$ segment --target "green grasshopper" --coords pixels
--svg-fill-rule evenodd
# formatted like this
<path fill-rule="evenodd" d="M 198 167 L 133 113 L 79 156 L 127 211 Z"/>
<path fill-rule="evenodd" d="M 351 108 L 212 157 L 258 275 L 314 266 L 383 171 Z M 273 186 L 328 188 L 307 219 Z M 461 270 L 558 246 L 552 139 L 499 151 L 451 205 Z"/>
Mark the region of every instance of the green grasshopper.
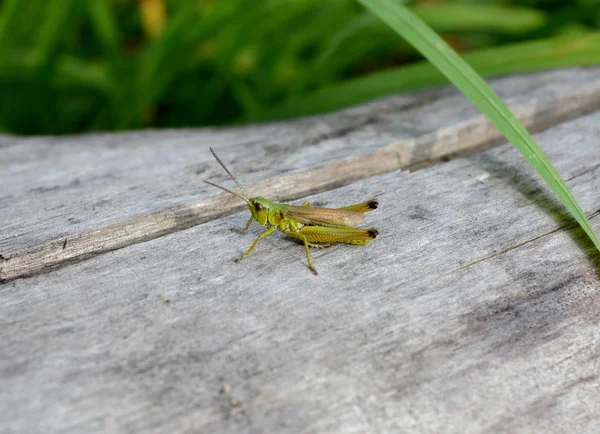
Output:
<path fill-rule="evenodd" d="M 312 207 L 309 202 L 304 202 L 301 206 L 297 206 L 273 202 L 261 197 L 250 198 L 244 188 L 217 155 L 213 149 L 209 148 L 214 157 L 242 192 L 243 196 L 226 188 L 205 180 L 204 182 L 232 194 L 247 203 L 251 215 L 243 229 L 231 229 L 237 232 L 242 233 L 246 232 L 254 220 L 267 229 L 259 236 L 242 256 L 236 259 L 236 263 L 248 257 L 259 241 L 270 235 L 277 230 L 289 236 L 303 241 L 309 267 L 315 275 L 319 275 L 312 263 L 309 247 L 321 248 L 328 247 L 335 242 L 348 243 L 358 245 L 365 245 L 377 237 L 378 231 L 374 228 L 355 228 L 364 221 L 364 213 L 377 209 L 378 203 L 377 199 L 341 208 L 330 208 Z M 327 243 L 322 245 L 316 243 Z"/>

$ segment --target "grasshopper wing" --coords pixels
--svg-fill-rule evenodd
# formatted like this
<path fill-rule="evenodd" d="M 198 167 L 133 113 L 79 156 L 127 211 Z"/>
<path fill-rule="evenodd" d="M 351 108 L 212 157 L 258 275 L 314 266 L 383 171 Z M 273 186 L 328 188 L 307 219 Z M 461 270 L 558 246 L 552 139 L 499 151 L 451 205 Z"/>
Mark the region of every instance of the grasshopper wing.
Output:
<path fill-rule="evenodd" d="M 361 203 L 344 207 L 343 207 L 337 209 L 345 210 L 349 210 L 358 212 L 363 213 L 369 212 L 375 210 L 378 206 L 378 202 L 377 198 L 375 198 L 368 201 Z"/>
<path fill-rule="evenodd" d="M 343 209 L 324 208 L 305 206 L 294 206 L 290 205 L 287 210 L 287 215 L 292 218 L 305 225 L 314 225 L 337 228 L 354 227 L 360 224 L 364 221 L 364 217 L 363 213 L 351 210 Z"/>

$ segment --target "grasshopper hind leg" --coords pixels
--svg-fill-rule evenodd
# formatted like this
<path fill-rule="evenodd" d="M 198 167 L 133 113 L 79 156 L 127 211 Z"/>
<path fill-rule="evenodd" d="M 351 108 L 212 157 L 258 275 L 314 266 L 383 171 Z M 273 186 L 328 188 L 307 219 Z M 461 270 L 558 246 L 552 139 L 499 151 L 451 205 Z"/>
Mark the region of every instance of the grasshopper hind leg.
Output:
<path fill-rule="evenodd" d="M 328 248 L 332 247 L 334 245 L 332 243 L 320 244 L 319 244 L 308 242 L 308 246 L 313 248 L 317 248 L 321 249 Z"/>
<path fill-rule="evenodd" d="M 312 244 L 308 242 L 306 237 L 302 237 L 302 239 L 304 243 L 305 251 L 309 268 L 312 271 L 314 275 L 318 275 L 318 273 L 315 267 L 313 266 L 309 250 L 309 244 Z"/>
<path fill-rule="evenodd" d="M 317 226 L 305 226 L 296 231 L 287 230 L 282 232 L 286 235 L 303 241 L 309 267 L 315 275 L 319 275 L 312 263 L 309 247 L 324 247 L 329 244 L 334 243 L 347 243 L 359 245 L 367 244 L 377 237 L 378 231 L 374 228 L 355 228 L 349 227 L 337 228 Z"/>
<path fill-rule="evenodd" d="M 312 274 L 318 275 L 318 272 L 312 263 L 309 247 L 324 247 L 326 246 L 317 245 L 313 243 L 309 242 L 307 237 L 299 232 L 295 231 L 282 231 L 284 234 L 302 241 L 304 245 L 306 255 L 309 269 L 314 273 Z"/>

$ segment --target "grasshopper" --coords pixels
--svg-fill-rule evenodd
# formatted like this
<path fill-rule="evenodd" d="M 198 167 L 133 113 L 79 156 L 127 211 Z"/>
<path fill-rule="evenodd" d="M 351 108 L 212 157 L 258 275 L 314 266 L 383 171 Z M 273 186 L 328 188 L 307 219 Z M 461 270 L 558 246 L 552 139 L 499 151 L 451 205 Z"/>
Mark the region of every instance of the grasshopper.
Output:
<path fill-rule="evenodd" d="M 309 269 L 318 276 L 316 268 L 312 264 L 309 247 L 320 248 L 328 247 L 335 242 L 363 245 L 372 241 L 379 234 L 376 228 L 355 228 L 364 221 L 364 213 L 372 211 L 378 207 L 378 199 L 372 199 L 366 202 L 339 208 L 332 208 L 312 207 L 309 202 L 304 202 L 301 206 L 297 206 L 273 202 L 261 197 L 249 197 L 246 191 L 212 148 L 209 148 L 213 156 L 242 192 L 243 196 L 231 190 L 206 180 L 204 182 L 227 192 L 246 202 L 251 215 L 245 226 L 241 229 L 232 228 L 236 232 L 243 233 L 247 231 L 254 220 L 267 229 L 252 243 L 247 252 L 235 260 L 238 262 L 248 257 L 260 240 L 265 238 L 277 230 L 288 236 L 303 241 Z"/>

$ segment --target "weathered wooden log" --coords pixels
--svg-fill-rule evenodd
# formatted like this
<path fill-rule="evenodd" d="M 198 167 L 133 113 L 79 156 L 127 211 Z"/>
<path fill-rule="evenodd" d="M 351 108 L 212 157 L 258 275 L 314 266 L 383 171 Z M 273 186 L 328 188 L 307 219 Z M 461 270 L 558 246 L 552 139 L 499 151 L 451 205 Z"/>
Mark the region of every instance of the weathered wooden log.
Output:
<path fill-rule="evenodd" d="M 205 432 L 224 433 L 301 432 L 528 433 L 596 432 L 600 425 L 599 377 L 600 329 L 599 255 L 556 198 L 511 145 L 500 143 L 498 133 L 456 92 L 446 89 L 393 97 L 334 114 L 282 123 L 217 130 L 192 130 L 17 139 L 4 136 L 0 145 L 0 207 L 0 276 L 6 281 L 0 287 L 0 432 Z M 536 133 L 536 139 L 563 175 L 596 231 L 600 231 L 599 69 L 587 68 L 513 77 L 495 81 L 495 86 Z M 309 272 L 301 245 L 278 234 L 266 239 L 245 262 L 233 263 L 261 231 L 255 224 L 245 236 L 228 231 L 245 223 L 244 205 L 201 184 L 203 178 L 226 184 L 226 177 L 206 148 L 213 146 L 254 193 L 275 199 L 303 198 L 326 206 L 341 206 L 378 196 L 382 205 L 367 216 L 368 226 L 378 227 L 380 236 L 366 247 L 343 245 L 312 252 L 319 277 Z M 492 143 L 499 146 L 473 152 Z"/>

